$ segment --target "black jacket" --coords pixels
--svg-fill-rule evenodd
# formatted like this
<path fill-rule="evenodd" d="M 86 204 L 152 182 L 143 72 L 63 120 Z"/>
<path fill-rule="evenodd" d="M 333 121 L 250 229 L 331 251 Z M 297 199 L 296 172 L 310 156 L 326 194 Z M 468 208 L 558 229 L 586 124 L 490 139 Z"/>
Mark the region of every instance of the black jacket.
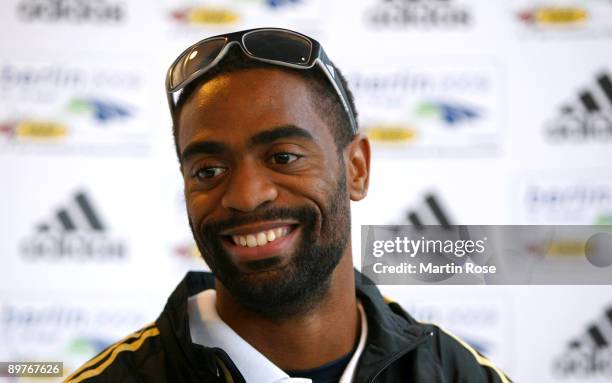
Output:
<path fill-rule="evenodd" d="M 188 297 L 207 289 L 214 289 L 214 279 L 211 273 L 189 272 L 170 297 L 162 313 L 156 321 L 104 350 L 67 378 L 65 382 L 74 383 L 111 382 L 115 383 L 158 382 L 186 383 L 219 382 L 244 382 L 243 378 L 226 353 L 222 349 L 205 347 L 191 342 L 189 331 L 187 308 Z M 356 293 L 365 310 L 368 323 L 368 338 L 355 372 L 355 382 L 408 382 L 412 383 L 431 382 L 510 382 L 508 378 L 490 362 L 465 343 L 434 325 L 417 322 L 396 303 L 386 301 L 374 285 L 362 283 L 362 275 L 356 271 Z"/>

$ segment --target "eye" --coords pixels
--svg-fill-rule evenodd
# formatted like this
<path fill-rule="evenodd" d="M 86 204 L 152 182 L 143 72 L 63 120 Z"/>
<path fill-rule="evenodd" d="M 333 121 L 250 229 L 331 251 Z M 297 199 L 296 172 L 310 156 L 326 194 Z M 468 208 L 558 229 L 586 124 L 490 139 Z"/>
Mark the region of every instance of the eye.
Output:
<path fill-rule="evenodd" d="M 195 171 L 194 176 L 199 179 L 210 179 L 215 177 L 223 173 L 227 169 L 220 167 L 202 167 L 204 168 L 200 168 Z"/>
<path fill-rule="evenodd" d="M 278 152 L 280 153 L 276 153 L 270 157 L 270 161 L 271 161 L 276 164 L 288 164 L 300 158 L 301 156 L 292 153 L 284 152 Z"/>

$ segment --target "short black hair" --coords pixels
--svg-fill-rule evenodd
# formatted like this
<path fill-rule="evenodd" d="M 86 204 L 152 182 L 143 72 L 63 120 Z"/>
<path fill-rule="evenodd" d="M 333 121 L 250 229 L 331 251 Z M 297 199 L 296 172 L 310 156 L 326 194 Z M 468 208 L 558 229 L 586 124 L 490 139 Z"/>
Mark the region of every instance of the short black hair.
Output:
<path fill-rule="evenodd" d="M 350 120 L 335 89 L 321 69 L 316 67 L 306 70 L 298 70 L 271 64 L 252 59 L 242 53 L 240 47 L 232 47 L 217 65 L 201 77 L 187 85 L 179 95 L 173 117 L 173 132 L 175 148 L 180 163 L 181 160 L 178 139 L 178 116 L 182 107 L 198 88 L 206 82 L 219 75 L 245 69 L 260 68 L 274 68 L 296 74 L 308 81 L 311 86 L 313 106 L 319 111 L 321 117 L 329 122 L 338 152 L 345 148 L 353 139 L 357 133 L 352 130 Z M 357 113 L 352 93 L 349 89 L 345 78 L 336 66 L 332 64 L 336 73 L 346 92 L 349 104 L 357 122 Z"/>

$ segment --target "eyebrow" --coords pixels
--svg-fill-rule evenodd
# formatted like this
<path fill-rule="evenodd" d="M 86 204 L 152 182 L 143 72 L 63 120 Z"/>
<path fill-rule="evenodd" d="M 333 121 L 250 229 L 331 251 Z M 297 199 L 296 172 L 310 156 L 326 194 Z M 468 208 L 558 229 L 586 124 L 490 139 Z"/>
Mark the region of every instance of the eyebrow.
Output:
<path fill-rule="evenodd" d="M 225 152 L 229 150 L 225 144 L 214 141 L 200 141 L 189 144 L 183 151 L 181 155 L 181 160 L 184 162 L 190 158 L 199 154 L 219 154 Z"/>
<path fill-rule="evenodd" d="M 251 148 L 252 147 L 258 145 L 270 143 L 276 140 L 283 138 L 287 138 L 298 137 L 305 138 L 311 141 L 314 141 L 314 138 L 309 131 L 298 127 L 294 125 L 288 124 L 290 125 L 281 125 L 265 131 L 259 133 L 250 138 L 247 147 Z"/>
<path fill-rule="evenodd" d="M 296 137 L 303 138 L 314 142 L 314 138 L 310 132 L 294 125 L 289 124 L 287 125 L 282 125 L 260 132 L 249 138 L 247 145 L 249 149 L 254 146 L 266 144 L 273 142 L 279 139 Z M 218 154 L 230 151 L 229 145 L 216 141 L 198 141 L 190 144 L 182 151 L 181 158 L 183 162 L 196 155 L 201 154 Z"/>

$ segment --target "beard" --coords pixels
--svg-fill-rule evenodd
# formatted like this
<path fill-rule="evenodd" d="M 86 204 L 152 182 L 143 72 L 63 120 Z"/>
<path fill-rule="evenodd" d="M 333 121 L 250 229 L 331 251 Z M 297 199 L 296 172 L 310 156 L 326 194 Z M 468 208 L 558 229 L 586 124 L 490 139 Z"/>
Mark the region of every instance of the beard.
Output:
<path fill-rule="evenodd" d="M 205 260 L 215 275 L 240 305 L 267 318 L 277 320 L 304 314 L 315 308 L 323 299 L 330 287 L 332 273 L 342 257 L 350 236 L 350 209 L 346 186 L 346 176 L 344 164 L 340 154 L 341 170 L 335 188 L 327 198 L 328 204 L 321 208 L 321 215 L 320 235 L 317 234 L 318 209 L 308 205 L 292 207 L 264 207 L 270 204 L 264 204 L 253 212 L 233 216 L 226 220 L 202 224 L 199 231 L 195 231 L 190 217 L 189 222 L 197 245 Z M 271 220 L 294 220 L 299 222 L 301 231 L 297 245 L 284 266 L 280 257 L 274 257 L 250 262 L 247 267 L 254 272 L 246 272 L 239 270 L 223 247 L 220 232 L 236 226 L 253 222 Z"/>

